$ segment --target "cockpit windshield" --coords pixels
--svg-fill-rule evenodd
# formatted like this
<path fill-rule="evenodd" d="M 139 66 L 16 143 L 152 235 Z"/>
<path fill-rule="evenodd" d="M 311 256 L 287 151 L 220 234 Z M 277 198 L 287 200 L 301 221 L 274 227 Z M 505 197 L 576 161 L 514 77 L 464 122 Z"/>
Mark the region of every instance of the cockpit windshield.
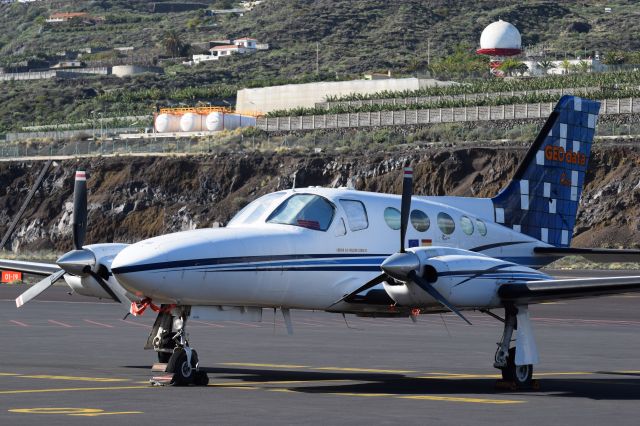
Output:
<path fill-rule="evenodd" d="M 231 220 L 228 224 L 228 226 L 237 225 L 246 225 L 255 223 L 271 206 L 276 200 L 283 197 L 286 193 L 284 192 L 278 192 L 274 193 L 268 194 L 257 199 L 250 203 L 238 212 Z"/>
<path fill-rule="evenodd" d="M 332 221 L 334 214 L 334 207 L 329 201 L 322 197 L 311 194 L 295 194 L 280 204 L 268 218 L 267 222 L 272 223 L 293 225 L 315 230 L 326 231 L 329 227 Z"/>

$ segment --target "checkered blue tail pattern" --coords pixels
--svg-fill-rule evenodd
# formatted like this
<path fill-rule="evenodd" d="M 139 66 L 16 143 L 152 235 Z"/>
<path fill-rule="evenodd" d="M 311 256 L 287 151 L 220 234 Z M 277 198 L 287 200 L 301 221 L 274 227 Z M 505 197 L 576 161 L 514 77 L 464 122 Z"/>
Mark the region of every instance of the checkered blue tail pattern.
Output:
<path fill-rule="evenodd" d="M 492 200 L 494 208 L 495 222 L 503 225 L 557 247 L 570 247 L 580 198 L 588 165 L 600 103 L 595 101 L 573 96 L 563 96 L 557 104 L 509 184 Z"/>

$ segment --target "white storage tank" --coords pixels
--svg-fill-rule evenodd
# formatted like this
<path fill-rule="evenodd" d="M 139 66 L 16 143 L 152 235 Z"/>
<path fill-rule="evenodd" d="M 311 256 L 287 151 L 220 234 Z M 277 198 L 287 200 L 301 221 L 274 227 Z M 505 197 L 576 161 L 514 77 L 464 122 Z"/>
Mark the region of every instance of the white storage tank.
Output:
<path fill-rule="evenodd" d="M 172 132 L 176 132 L 180 130 L 180 117 L 170 114 L 162 113 L 157 116 L 155 120 L 155 128 L 156 132 L 163 133 Z"/>
<path fill-rule="evenodd" d="M 219 131 L 223 130 L 224 122 L 224 114 L 221 112 L 213 112 L 208 114 L 205 121 L 205 126 L 208 131 Z"/>
<path fill-rule="evenodd" d="M 199 114 L 193 113 L 185 113 L 180 120 L 180 129 L 184 132 L 194 132 L 203 130 L 203 116 Z"/>

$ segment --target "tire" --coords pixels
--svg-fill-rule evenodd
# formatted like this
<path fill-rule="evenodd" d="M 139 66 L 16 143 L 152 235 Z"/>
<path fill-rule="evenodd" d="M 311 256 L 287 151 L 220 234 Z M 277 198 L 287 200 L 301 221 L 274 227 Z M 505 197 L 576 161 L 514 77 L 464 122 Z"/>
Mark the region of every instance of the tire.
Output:
<path fill-rule="evenodd" d="M 209 382 L 209 379 L 207 373 L 201 370 L 196 372 L 196 374 L 194 378 L 194 385 L 199 386 L 207 386 Z"/>
<path fill-rule="evenodd" d="M 193 350 L 191 362 L 191 366 L 187 362 L 187 355 L 185 350 L 181 348 L 177 350 L 172 354 L 167 367 L 167 371 L 172 372 L 173 376 L 171 384 L 177 386 L 187 386 L 193 382 L 196 374 L 197 355 Z"/>
<path fill-rule="evenodd" d="M 509 349 L 509 353 L 507 361 L 507 366 L 501 370 L 503 380 L 515 383 L 518 388 L 525 387 L 529 387 L 532 385 L 533 367 L 531 364 L 519 366 L 515 365 L 515 347 Z"/>
<path fill-rule="evenodd" d="M 172 355 L 172 353 L 170 352 L 157 352 L 158 362 L 161 363 L 168 363 Z"/>

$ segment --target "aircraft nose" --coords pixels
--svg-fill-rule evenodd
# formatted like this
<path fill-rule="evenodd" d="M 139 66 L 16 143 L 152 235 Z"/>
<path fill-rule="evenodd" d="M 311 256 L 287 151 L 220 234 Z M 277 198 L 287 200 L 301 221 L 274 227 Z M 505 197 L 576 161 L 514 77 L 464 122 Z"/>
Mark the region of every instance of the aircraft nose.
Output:
<path fill-rule="evenodd" d="M 144 241 L 130 245 L 123 250 L 114 258 L 111 267 L 111 271 L 118 282 L 126 289 L 133 294 L 139 297 L 151 296 L 154 290 L 157 286 L 155 284 L 160 277 L 158 272 L 167 259 L 166 253 L 159 251 L 158 243 L 151 241 Z"/>

